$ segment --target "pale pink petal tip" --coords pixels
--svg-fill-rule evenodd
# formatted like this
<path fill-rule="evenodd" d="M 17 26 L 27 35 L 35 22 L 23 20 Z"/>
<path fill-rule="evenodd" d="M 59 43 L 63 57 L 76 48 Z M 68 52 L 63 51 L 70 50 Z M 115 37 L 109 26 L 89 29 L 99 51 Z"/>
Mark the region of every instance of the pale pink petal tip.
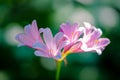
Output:
<path fill-rule="evenodd" d="M 37 56 L 46 57 L 50 57 L 44 53 L 45 52 L 40 51 L 36 51 L 33 53 Z"/>
<path fill-rule="evenodd" d="M 100 38 L 99 41 L 98 46 L 104 47 L 108 45 L 109 43 L 110 45 L 110 40 L 107 38 Z"/>

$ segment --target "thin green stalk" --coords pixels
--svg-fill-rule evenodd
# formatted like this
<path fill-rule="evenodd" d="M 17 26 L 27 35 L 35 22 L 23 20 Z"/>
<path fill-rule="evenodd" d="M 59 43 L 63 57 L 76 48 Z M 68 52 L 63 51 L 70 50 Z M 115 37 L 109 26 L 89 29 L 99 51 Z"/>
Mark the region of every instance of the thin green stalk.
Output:
<path fill-rule="evenodd" d="M 56 76 L 56 80 L 59 80 L 60 75 L 61 65 L 62 61 L 57 61 L 57 65 Z"/>

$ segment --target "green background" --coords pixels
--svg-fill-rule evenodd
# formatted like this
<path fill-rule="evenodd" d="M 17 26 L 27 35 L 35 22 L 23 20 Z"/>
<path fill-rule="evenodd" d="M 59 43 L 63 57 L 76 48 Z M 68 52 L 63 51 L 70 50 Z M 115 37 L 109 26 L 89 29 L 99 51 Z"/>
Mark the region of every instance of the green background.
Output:
<path fill-rule="evenodd" d="M 57 33 L 59 31 L 59 27 L 61 23 L 65 22 L 69 22 L 73 23 L 75 22 L 79 22 L 82 27 L 84 21 L 89 22 L 97 27 L 102 29 L 103 33 L 102 37 L 106 37 L 110 39 L 111 42 L 106 48 L 100 56 L 94 52 L 95 53 L 74 53 L 68 56 L 67 59 L 68 63 L 66 67 L 63 62 L 60 78 L 60 80 L 120 80 L 120 26 L 120 0 L 0 0 L 0 80 L 55 80 L 55 75 L 56 65 L 54 60 L 35 56 L 34 54 L 34 50 L 30 48 L 26 47 L 17 47 L 18 42 L 15 39 L 16 34 L 23 32 L 23 30 L 24 26 L 31 23 L 33 19 L 37 20 L 38 27 L 48 27 L 52 30 L 53 34 Z"/>

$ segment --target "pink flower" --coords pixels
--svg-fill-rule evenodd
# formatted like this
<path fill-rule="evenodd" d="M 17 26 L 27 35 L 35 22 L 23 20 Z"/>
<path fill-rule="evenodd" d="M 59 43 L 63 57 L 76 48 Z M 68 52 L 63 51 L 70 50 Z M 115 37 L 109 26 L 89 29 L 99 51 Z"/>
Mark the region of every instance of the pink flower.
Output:
<path fill-rule="evenodd" d="M 84 28 L 82 27 L 78 27 L 80 26 L 76 23 L 72 24 L 68 23 L 64 23 L 60 25 L 60 32 L 63 32 L 66 38 L 67 44 L 69 45 L 65 46 L 64 51 L 65 52 L 69 51 L 72 52 L 77 52 L 82 51 L 79 49 L 81 45 L 81 42 L 78 40 L 81 38 L 83 31 Z"/>
<path fill-rule="evenodd" d="M 98 29 L 89 24 L 90 23 L 85 22 L 84 25 L 85 23 L 85 27 L 78 27 L 80 26 L 76 23 L 75 23 L 71 25 L 68 23 L 63 23 L 60 27 L 60 32 L 63 32 L 66 38 L 67 43 L 68 45 L 64 47 L 64 53 L 65 53 L 69 54 L 67 52 L 71 53 L 72 52 L 93 52 L 95 51 L 99 54 L 101 54 L 104 49 L 110 42 L 111 41 L 107 38 L 100 38 L 101 34 L 102 36 L 102 32 L 98 27 Z"/>
<path fill-rule="evenodd" d="M 85 27 L 78 27 L 80 26 L 76 23 L 72 24 L 68 23 L 64 23 L 60 25 L 60 32 L 59 32 L 53 37 L 51 30 L 48 28 L 44 28 L 46 29 L 40 28 L 39 31 L 35 20 L 32 22 L 33 23 L 26 26 L 25 25 L 24 33 L 21 33 L 16 36 L 16 41 L 17 39 L 20 43 L 20 46 L 27 46 L 32 48 L 35 49 L 35 54 L 36 56 L 40 56 L 49 58 L 53 58 L 59 61 L 63 60 L 69 53 L 76 52 L 95 52 L 95 51 L 99 54 L 103 53 L 102 52 L 105 48 L 110 42 L 111 41 L 107 38 L 100 38 L 101 34 L 102 36 L 102 31 L 98 28 L 96 28 L 90 24 L 86 22 L 84 23 Z"/>
<path fill-rule="evenodd" d="M 105 48 L 110 42 L 111 41 L 107 38 L 100 38 L 101 34 L 102 36 L 102 32 L 98 27 L 98 29 L 93 26 L 90 24 L 86 22 L 84 22 L 85 27 L 84 31 L 83 38 L 82 37 L 80 41 L 82 42 L 81 49 L 85 52 L 91 51 L 95 51 L 99 54 L 103 53 L 102 52 Z"/>
<path fill-rule="evenodd" d="M 25 26 L 25 33 L 18 34 L 16 37 L 16 41 L 17 40 L 23 45 L 28 46 L 35 49 L 36 50 L 35 53 L 36 56 L 40 56 L 45 57 L 57 59 L 61 58 L 61 49 L 65 46 L 64 35 L 64 34 L 60 32 L 55 35 L 55 36 L 54 38 L 49 28 L 43 29 L 44 28 L 40 28 L 39 32 L 37 26 L 36 21 L 33 21 L 31 25 Z M 43 38 L 40 37 L 43 36 Z"/>
<path fill-rule="evenodd" d="M 26 46 L 32 47 L 33 44 L 37 42 L 42 42 L 42 40 L 39 33 L 37 25 L 35 20 L 32 22 L 33 23 L 25 26 L 24 31 L 26 33 L 21 33 L 16 36 L 16 41 L 17 39 L 20 43 L 19 46 L 25 45 Z"/>
<path fill-rule="evenodd" d="M 35 48 L 36 49 L 35 54 L 35 55 L 40 56 L 51 58 L 58 59 L 62 58 L 61 57 L 61 52 L 62 48 L 66 45 L 64 39 L 64 34 L 60 32 L 58 33 L 53 37 L 53 36 L 49 28 L 44 29 L 42 28 L 39 30 L 41 35 L 43 32 L 43 43 L 38 42 L 38 43 L 33 44 L 33 48 Z"/>

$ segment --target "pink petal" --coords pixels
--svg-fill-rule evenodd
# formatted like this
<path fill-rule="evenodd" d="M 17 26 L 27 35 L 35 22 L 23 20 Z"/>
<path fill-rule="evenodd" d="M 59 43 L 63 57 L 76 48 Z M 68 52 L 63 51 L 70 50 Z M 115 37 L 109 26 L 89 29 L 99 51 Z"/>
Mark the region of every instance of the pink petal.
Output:
<path fill-rule="evenodd" d="M 97 41 L 99 41 L 98 44 L 98 46 L 103 47 L 107 46 L 110 42 L 111 41 L 107 38 L 101 38 Z"/>
<path fill-rule="evenodd" d="M 77 32 L 79 28 L 79 25 L 76 23 L 75 23 L 71 25 L 71 30 L 72 34 L 73 32 Z"/>
<path fill-rule="evenodd" d="M 96 28 L 89 23 L 88 22 L 84 22 L 85 27 L 84 34 L 87 35 L 91 34 L 95 29 Z"/>
<path fill-rule="evenodd" d="M 78 39 L 79 37 L 82 33 L 81 29 L 80 29 L 78 24 L 76 23 L 72 24 L 68 23 L 64 23 L 60 25 L 60 31 L 64 33 L 67 39 L 71 42 L 72 42 Z"/>
<path fill-rule="evenodd" d="M 33 53 L 37 56 L 48 57 L 50 56 L 46 53 L 42 51 L 41 51 L 38 50 Z"/>
<path fill-rule="evenodd" d="M 93 41 L 97 39 L 102 35 L 102 31 L 99 29 L 97 29 L 91 33 L 90 40 L 88 41 Z"/>
<path fill-rule="evenodd" d="M 37 25 L 36 20 L 34 20 L 31 25 L 31 30 L 33 34 L 33 37 L 37 40 L 38 40 L 42 41 L 39 33 Z"/>
<path fill-rule="evenodd" d="M 73 46 L 69 49 L 73 52 L 84 52 L 81 48 L 82 42 L 77 42 L 76 44 L 72 45 Z"/>
<path fill-rule="evenodd" d="M 26 26 L 25 27 L 24 29 L 25 33 L 19 34 L 16 36 L 16 41 L 17 39 L 20 43 L 21 42 L 22 45 L 26 45 L 27 46 L 32 47 L 32 45 L 36 42 L 42 42 L 42 40 L 39 34 L 39 33 L 35 19 L 30 26 L 30 24 Z"/>
<path fill-rule="evenodd" d="M 60 25 L 60 31 L 67 35 L 68 36 L 70 36 L 71 32 L 71 25 L 68 23 L 64 23 Z M 68 29 L 69 29 L 69 30 L 68 31 Z"/>
<path fill-rule="evenodd" d="M 54 40 L 56 44 L 57 46 L 62 39 L 63 39 L 64 35 L 62 32 L 59 32 L 55 35 Z"/>
<path fill-rule="evenodd" d="M 58 50 L 59 48 L 59 50 L 63 48 L 63 47 L 67 45 L 66 39 L 63 33 L 59 32 L 55 35 L 54 40 L 56 44 Z"/>
<path fill-rule="evenodd" d="M 28 46 L 31 47 L 32 47 L 32 45 L 34 41 L 29 37 L 23 33 L 22 33 L 20 34 L 19 34 L 15 37 L 16 39 L 17 40 L 23 44 Z"/>
<path fill-rule="evenodd" d="M 69 49 L 70 51 L 70 49 L 74 44 L 75 43 L 72 43 L 68 44 L 68 45 L 64 47 L 64 52 L 67 52 Z"/>
<path fill-rule="evenodd" d="M 42 42 L 42 40 L 39 33 L 37 25 L 35 20 L 34 20 L 31 25 L 29 25 L 25 26 L 25 33 L 33 39 L 33 40 Z"/>
<path fill-rule="evenodd" d="M 53 42 L 53 37 L 50 29 L 49 28 L 43 29 L 42 27 L 39 31 L 41 32 L 39 33 L 43 32 L 43 36 L 45 43 L 50 50 L 51 47 L 55 47 L 55 44 Z"/>
<path fill-rule="evenodd" d="M 33 44 L 32 47 L 33 48 L 34 48 L 38 50 L 42 50 L 46 52 L 48 51 L 48 50 L 45 44 L 38 42 L 37 42 Z"/>
<path fill-rule="evenodd" d="M 82 35 L 82 31 L 76 31 L 73 36 L 73 41 L 78 41 L 76 40 L 80 39 L 81 35 Z"/>
<path fill-rule="evenodd" d="M 59 44 L 58 49 L 60 50 L 66 46 L 67 45 L 68 45 L 67 41 L 61 41 Z"/>

